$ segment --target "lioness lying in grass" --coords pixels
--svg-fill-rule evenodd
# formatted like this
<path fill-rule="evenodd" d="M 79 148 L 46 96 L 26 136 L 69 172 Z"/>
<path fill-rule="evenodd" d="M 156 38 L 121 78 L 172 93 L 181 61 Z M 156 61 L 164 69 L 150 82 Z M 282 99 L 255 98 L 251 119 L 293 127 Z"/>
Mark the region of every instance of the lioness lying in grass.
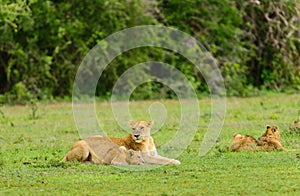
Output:
<path fill-rule="evenodd" d="M 107 138 L 100 136 L 94 136 L 75 142 L 71 149 L 63 159 L 62 161 L 68 161 L 75 160 L 79 161 L 83 163 L 108 164 L 117 165 L 131 164 L 140 165 L 144 163 L 144 161 L 139 151 L 128 150 L 123 146 L 119 146 Z"/>

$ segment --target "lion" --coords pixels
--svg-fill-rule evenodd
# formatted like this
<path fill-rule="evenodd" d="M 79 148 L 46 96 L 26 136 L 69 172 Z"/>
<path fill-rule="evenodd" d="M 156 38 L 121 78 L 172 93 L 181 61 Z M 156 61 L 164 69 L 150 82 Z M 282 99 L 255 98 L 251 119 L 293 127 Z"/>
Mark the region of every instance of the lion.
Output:
<path fill-rule="evenodd" d="M 231 148 L 232 151 L 250 151 L 263 150 L 267 151 L 278 150 L 286 150 L 282 147 L 281 142 L 281 138 L 279 130 L 277 126 L 276 125 L 272 126 L 267 125 L 267 129 L 263 135 L 256 140 L 254 137 L 247 135 L 246 136 L 239 134 L 234 134 L 232 143 Z"/>
<path fill-rule="evenodd" d="M 267 125 L 267 129 L 264 134 L 260 137 L 259 137 L 257 141 L 257 145 L 261 148 L 266 151 L 279 150 L 284 150 L 284 149 L 281 144 L 281 139 L 280 132 L 277 126 L 276 125 L 272 126 Z"/>
<path fill-rule="evenodd" d="M 158 155 L 154 142 L 154 139 L 150 136 L 151 128 L 154 122 L 152 121 L 148 122 L 144 121 L 129 121 L 129 124 L 131 128 L 131 133 L 127 136 L 123 138 L 109 138 L 110 140 L 114 142 L 120 146 L 124 146 L 128 149 L 131 149 L 137 151 L 141 151 L 143 159 L 144 159 L 145 163 L 152 164 L 166 165 L 167 164 L 180 164 L 180 161 L 173 159 L 172 159 Z"/>
<path fill-rule="evenodd" d="M 233 137 L 233 141 L 231 146 L 231 150 L 234 151 L 255 151 L 257 146 L 257 140 L 253 137 L 248 135 L 234 134 Z"/>
<path fill-rule="evenodd" d="M 125 165 L 129 164 L 140 165 L 144 164 L 144 161 L 139 151 L 127 150 L 124 146 L 120 146 L 116 144 L 107 138 L 100 136 L 94 136 L 75 142 L 71 149 L 63 159 L 62 162 L 76 160 L 85 163 L 103 164 L 120 165 Z"/>
<path fill-rule="evenodd" d="M 292 133 L 300 133 L 300 122 L 299 121 L 295 121 L 290 125 L 290 129 Z"/>

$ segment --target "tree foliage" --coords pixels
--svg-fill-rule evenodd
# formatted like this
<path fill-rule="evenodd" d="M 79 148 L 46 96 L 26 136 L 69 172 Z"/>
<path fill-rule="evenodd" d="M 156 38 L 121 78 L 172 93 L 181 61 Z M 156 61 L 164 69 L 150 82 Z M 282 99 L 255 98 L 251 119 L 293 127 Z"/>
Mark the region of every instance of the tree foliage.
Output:
<path fill-rule="evenodd" d="M 5 102 L 24 102 L 33 98 L 42 99 L 60 96 L 71 96 L 74 78 L 78 67 L 83 58 L 89 50 L 104 38 L 117 31 L 138 25 L 159 24 L 176 28 L 192 35 L 209 50 L 218 61 L 224 78 L 228 95 L 248 96 L 256 89 L 262 89 L 282 91 L 287 89 L 300 90 L 300 1 L 266 0 L 234 0 L 199 0 L 195 1 L 165 0 L 144 1 L 92 0 L 87 2 L 77 0 L 57 1 L 27 0 L 2 0 L 0 8 L 0 92 L 1 100 Z M 169 63 L 181 70 L 200 93 L 209 93 L 208 89 L 202 77 L 186 59 L 176 53 L 157 48 L 143 48 L 129 51 L 115 59 L 109 68 L 105 70 L 99 82 L 96 94 L 103 97 L 109 95 L 114 84 L 121 74 L 130 67 L 138 63 L 151 60 Z M 147 83 L 136 89 L 135 98 L 173 97 L 171 90 L 158 83 Z"/>

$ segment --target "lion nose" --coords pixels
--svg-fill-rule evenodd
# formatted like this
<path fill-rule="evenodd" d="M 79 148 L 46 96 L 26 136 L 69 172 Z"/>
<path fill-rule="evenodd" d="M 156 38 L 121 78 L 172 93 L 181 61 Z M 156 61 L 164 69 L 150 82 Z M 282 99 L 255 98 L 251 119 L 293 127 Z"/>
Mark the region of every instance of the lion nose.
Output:
<path fill-rule="evenodd" d="M 134 134 L 134 137 L 137 138 L 141 135 L 138 134 Z"/>

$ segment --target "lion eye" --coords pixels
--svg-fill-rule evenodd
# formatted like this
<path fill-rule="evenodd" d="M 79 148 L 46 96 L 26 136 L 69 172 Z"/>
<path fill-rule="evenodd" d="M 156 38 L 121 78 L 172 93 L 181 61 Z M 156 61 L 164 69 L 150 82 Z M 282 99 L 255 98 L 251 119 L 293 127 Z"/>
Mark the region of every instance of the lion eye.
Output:
<path fill-rule="evenodd" d="M 132 130 L 137 130 L 134 128 L 132 128 Z"/>
<path fill-rule="evenodd" d="M 139 128 L 142 129 L 144 129 L 144 127 Z"/>

